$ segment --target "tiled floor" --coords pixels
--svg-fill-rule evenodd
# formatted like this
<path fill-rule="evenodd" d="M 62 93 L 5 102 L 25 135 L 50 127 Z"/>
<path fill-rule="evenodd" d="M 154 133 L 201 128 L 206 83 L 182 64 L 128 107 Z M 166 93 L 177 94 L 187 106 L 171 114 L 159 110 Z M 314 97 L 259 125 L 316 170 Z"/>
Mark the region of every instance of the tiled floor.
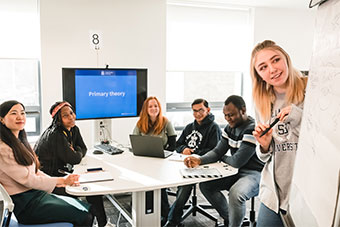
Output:
<path fill-rule="evenodd" d="M 116 224 L 117 227 L 130 227 L 131 225 L 124 216 L 120 214 L 119 210 L 116 209 L 108 199 L 104 196 L 104 204 L 107 215 L 111 223 Z M 209 219 L 199 213 L 195 216 L 189 215 L 182 223 L 187 227 L 210 227 L 215 225 L 215 223 Z M 121 206 L 127 213 L 131 214 L 131 193 L 127 193 L 125 194 L 121 194 L 115 195 L 115 200 L 119 202 Z M 203 195 L 198 191 L 197 195 L 198 199 L 198 204 L 208 204 Z M 208 212 L 219 219 L 220 223 L 222 221 L 217 212 L 213 209 L 209 209 Z M 255 206 L 256 216 L 258 209 L 259 205 L 258 196 L 255 199 Z M 250 206 L 250 200 L 247 203 L 247 209 L 246 216 L 249 216 Z M 175 197 L 173 196 L 169 196 L 170 205 L 174 201 Z M 172 191 L 176 191 L 176 188 L 173 188 Z M 224 191 L 225 195 L 228 193 Z"/>

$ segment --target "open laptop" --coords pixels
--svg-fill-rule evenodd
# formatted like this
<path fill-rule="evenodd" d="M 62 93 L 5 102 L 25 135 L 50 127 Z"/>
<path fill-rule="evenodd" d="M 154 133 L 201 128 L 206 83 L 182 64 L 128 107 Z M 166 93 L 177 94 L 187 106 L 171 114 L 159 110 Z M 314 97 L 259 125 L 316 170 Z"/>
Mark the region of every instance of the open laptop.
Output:
<path fill-rule="evenodd" d="M 130 136 L 130 140 L 132 148 L 133 154 L 137 156 L 143 156 L 154 157 L 165 158 L 173 154 L 173 152 L 164 150 L 163 147 L 163 140 L 161 137 L 153 136 L 132 135 L 130 135 Z"/>

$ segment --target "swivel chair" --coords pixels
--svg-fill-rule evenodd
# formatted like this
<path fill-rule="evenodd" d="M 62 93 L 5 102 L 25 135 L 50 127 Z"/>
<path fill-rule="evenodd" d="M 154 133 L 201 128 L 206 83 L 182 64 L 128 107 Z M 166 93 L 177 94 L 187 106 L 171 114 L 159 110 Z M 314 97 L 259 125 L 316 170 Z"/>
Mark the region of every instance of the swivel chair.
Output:
<path fill-rule="evenodd" d="M 218 219 L 206 211 L 206 209 L 215 209 L 210 205 L 199 205 L 197 202 L 196 183 L 193 187 L 192 196 L 189 205 L 185 205 L 184 209 L 186 209 L 186 210 L 182 216 L 181 218 L 181 222 L 191 214 L 195 217 L 197 212 L 203 215 L 211 220 L 215 222 L 215 226 L 218 226 Z"/>
<path fill-rule="evenodd" d="M 181 220 L 182 221 L 186 218 L 192 213 L 193 216 L 196 216 L 196 212 L 198 212 L 215 222 L 215 226 L 218 226 L 218 219 L 206 211 L 206 209 L 213 209 L 215 208 L 210 205 L 201 205 L 197 204 L 196 183 L 193 187 L 192 197 L 190 202 L 192 203 L 189 205 L 185 205 L 184 209 L 187 209 L 185 213 L 182 215 Z M 241 226 L 249 226 L 254 227 L 256 226 L 255 215 L 256 217 L 255 206 L 255 196 L 250 199 L 251 204 L 250 205 L 249 217 L 245 217 L 243 221 Z"/>
<path fill-rule="evenodd" d="M 251 200 L 251 205 L 249 215 L 249 217 L 245 217 L 244 222 L 243 220 L 242 226 L 252 226 L 252 227 L 256 226 L 255 215 L 255 197 L 253 197 L 249 200 Z"/>
<path fill-rule="evenodd" d="M 70 223 L 62 222 L 45 224 L 41 224 L 29 225 L 19 224 L 16 219 L 14 215 L 12 217 L 12 213 L 14 209 L 14 204 L 11 198 L 7 192 L 0 183 L 0 227 L 51 227 L 70 227 L 74 226 Z"/>

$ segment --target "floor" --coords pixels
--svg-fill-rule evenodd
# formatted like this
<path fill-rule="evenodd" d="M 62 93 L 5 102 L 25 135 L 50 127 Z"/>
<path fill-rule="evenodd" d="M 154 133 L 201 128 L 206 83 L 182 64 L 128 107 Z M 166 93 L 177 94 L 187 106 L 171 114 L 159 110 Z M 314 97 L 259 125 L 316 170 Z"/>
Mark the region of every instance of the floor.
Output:
<path fill-rule="evenodd" d="M 118 227 L 130 227 L 132 226 L 128 221 L 115 206 L 111 203 L 109 199 L 104 196 L 104 204 L 107 215 L 111 223 L 115 224 Z M 184 226 L 188 227 L 192 226 L 193 227 L 210 227 L 215 226 L 215 223 L 211 220 L 207 218 L 199 213 L 197 213 L 196 216 L 190 215 L 183 221 Z M 114 196 L 114 201 L 119 203 L 123 210 L 127 211 L 128 214 L 131 214 L 131 197 L 131 193 L 126 193 L 124 194 L 118 194 Z M 208 203 L 205 199 L 203 195 L 197 189 L 197 196 L 198 204 L 204 204 L 208 205 Z M 213 209 L 209 209 L 208 212 L 214 216 L 218 218 L 219 222 L 224 221 L 219 216 L 217 212 Z M 258 196 L 255 199 L 255 210 L 257 216 L 259 205 Z M 247 201 L 247 209 L 246 216 L 249 216 L 250 206 L 250 201 Z M 173 196 L 169 196 L 170 205 L 174 201 L 175 197 Z M 175 192 L 177 188 L 170 189 Z M 228 193 L 224 191 L 225 195 Z"/>

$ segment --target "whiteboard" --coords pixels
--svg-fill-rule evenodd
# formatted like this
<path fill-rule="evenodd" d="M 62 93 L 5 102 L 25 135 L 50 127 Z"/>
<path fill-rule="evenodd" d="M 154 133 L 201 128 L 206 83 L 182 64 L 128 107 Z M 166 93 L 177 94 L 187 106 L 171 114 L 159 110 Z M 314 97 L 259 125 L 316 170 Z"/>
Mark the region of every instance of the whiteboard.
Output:
<path fill-rule="evenodd" d="M 337 195 L 339 188 L 340 148 L 340 1 L 336 0 L 330 0 L 319 6 L 317 14 L 316 27 L 314 38 L 313 51 L 306 93 L 299 143 L 296 160 L 291 194 L 290 199 L 290 212 L 295 225 L 298 226 L 332 226 L 337 200 Z"/>

